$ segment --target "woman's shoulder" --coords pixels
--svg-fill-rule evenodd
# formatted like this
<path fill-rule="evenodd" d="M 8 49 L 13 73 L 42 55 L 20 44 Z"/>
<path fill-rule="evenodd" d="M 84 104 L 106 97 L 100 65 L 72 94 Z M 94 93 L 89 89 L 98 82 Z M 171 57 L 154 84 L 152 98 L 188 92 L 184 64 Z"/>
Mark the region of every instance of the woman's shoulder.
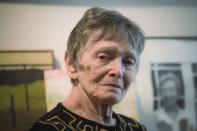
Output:
<path fill-rule="evenodd" d="M 62 108 L 60 102 L 57 106 L 50 111 L 41 116 L 38 120 L 37 119 L 35 123 L 34 123 L 29 131 L 45 131 L 43 130 L 52 131 L 57 131 L 58 127 L 59 129 L 59 124 L 60 126 L 63 124 L 61 124 L 63 120 L 62 119 L 61 117 L 64 115 L 61 110 L 60 108 Z"/>

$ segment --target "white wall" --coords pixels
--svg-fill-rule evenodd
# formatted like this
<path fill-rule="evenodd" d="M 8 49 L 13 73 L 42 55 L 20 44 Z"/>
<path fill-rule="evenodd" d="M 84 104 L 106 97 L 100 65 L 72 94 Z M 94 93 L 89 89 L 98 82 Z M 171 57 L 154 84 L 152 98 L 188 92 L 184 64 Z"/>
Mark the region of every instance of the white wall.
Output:
<path fill-rule="evenodd" d="M 64 52 L 66 47 L 66 42 L 69 34 L 71 30 L 77 22 L 81 17 L 85 10 L 90 7 L 82 6 L 60 6 L 44 5 L 22 4 L 12 4 L 0 3 L 0 50 L 37 50 L 53 49 L 57 61 L 56 65 L 64 66 L 63 57 Z M 162 6 L 164 7 L 152 6 L 124 7 L 114 7 L 106 6 L 106 8 L 113 9 L 117 10 L 129 17 L 133 19 L 140 25 L 145 32 L 147 36 L 197 36 L 197 8 L 193 7 L 176 7 Z"/>

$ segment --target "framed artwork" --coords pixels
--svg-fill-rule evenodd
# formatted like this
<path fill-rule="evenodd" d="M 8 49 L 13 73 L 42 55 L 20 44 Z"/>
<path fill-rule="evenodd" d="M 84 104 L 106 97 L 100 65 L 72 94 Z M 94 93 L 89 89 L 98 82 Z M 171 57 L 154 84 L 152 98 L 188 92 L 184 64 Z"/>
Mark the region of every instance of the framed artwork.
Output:
<path fill-rule="evenodd" d="M 155 111 L 163 106 L 164 106 L 164 102 L 162 100 L 162 91 L 164 92 L 167 90 L 163 89 L 162 90 L 162 86 L 165 86 L 165 82 L 169 80 L 174 80 L 174 82 L 176 82 L 177 89 L 176 89 L 178 93 L 178 104 L 181 109 L 185 108 L 185 100 L 184 87 L 185 89 L 183 82 L 182 72 L 181 65 L 180 63 L 155 63 L 151 65 L 151 75 L 153 90 L 154 98 L 154 102 L 153 107 Z M 173 89 L 169 89 L 170 91 Z M 167 91 L 166 93 L 168 93 Z"/>
<path fill-rule="evenodd" d="M 197 38 L 194 37 L 190 38 L 159 38 L 147 38 L 146 42 L 145 49 L 141 57 L 141 62 L 140 69 L 139 73 L 137 77 L 137 92 L 139 100 L 138 101 L 138 110 L 140 115 L 140 119 L 145 125 L 149 130 L 153 130 L 162 131 L 166 130 L 175 131 L 196 131 L 197 129 L 196 125 L 197 121 L 197 104 L 196 100 L 197 92 L 197 57 L 196 53 L 197 47 Z"/>
<path fill-rule="evenodd" d="M 0 130 L 19 131 L 24 130 L 28 130 L 34 121 L 42 114 L 47 111 L 46 110 L 45 85 L 44 82 L 44 70 L 48 70 L 53 68 L 53 52 L 48 50 L 44 51 L 0 51 L 0 117 Z"/>

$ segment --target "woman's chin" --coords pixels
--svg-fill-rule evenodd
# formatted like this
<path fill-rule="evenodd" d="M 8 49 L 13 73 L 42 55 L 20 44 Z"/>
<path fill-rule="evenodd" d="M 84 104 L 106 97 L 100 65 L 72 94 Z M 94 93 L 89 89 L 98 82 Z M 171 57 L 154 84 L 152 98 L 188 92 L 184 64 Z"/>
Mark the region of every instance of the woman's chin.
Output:
<path fill-rule="evenodd" d="M 107 97 L 102 100 L 104 104 L 113 105 L 120 103 L 122 99 L 120 96 L 111 96 Z"/>

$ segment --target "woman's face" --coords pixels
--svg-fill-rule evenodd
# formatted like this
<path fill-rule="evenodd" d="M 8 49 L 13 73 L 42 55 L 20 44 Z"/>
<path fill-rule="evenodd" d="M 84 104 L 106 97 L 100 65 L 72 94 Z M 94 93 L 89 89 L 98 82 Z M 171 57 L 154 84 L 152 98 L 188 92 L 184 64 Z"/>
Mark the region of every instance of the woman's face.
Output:
<path fill-rule="evenodd" d="M 162 86 L 161 89 L 161 96 L 165 107 L 166 106 L 174 106 L 172 105 L 177 104 L 178 94 L 177 88 L 178 88 L 175 81 L 171 80 L 166 80 Z"/>
<path fill-rule="evenodd" d="M 99 41 L 95 43 L 87 43 L 82 54 L 80 62 L 82 69 L 78 70 L 78 77 L 79 85 L 84 92 L 85 92 L 89 99 L 104 104 L 110 104 L 112 105 L 117 103 L 121 101 L 129 87 L 136 75 L 138 69 L 139 57 L 136 52 L 130 45 L 112 41 Z"/>

